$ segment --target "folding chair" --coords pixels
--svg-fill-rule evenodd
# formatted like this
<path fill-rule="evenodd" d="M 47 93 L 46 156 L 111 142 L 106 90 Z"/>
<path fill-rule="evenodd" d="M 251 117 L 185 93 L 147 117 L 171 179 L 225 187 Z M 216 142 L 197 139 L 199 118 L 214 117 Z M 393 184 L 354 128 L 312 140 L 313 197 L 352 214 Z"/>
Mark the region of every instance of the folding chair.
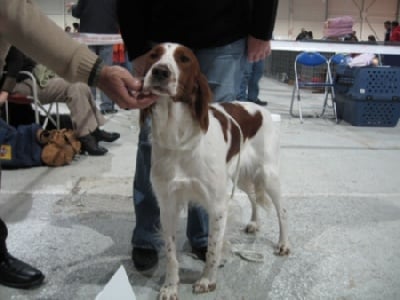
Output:
<path fill-rule="evenodd" d="M 5 105 L 6 122 L 9 123 L 9 119 L 8 102 L 19 104 L 30 104 L 33 106 L 35 117 L 35 123 L 41 125 L 44 130 L 47 126 L 49 121 L 58 129 L 60 129 L 59 111 L 58 102 L 46 104 L 42 104 L 39 99 L 37 88 L 38 90 L 37 80 L 31 72 L 26 71 L 22 71 L 19 73 L 29 76 L 32 81 L 32 95 L 24 95 L 16 93 L 9 95 Z M 56 118 L 55 120 L 51 114 L 54 103 L 55 104 L 56 112 Z M 45 117 L 43 123 L 41 124 L 39 116 L 41 111 Z"/>
<path fill-rule="evenodd" d="M 322 117 L 325 113 L 325 111 L 328 106 L 328 100 L 330 94 L 331 96 L 333 113 L 337 122 L 336 109 L 336 105 L 334 97 L 334 85 L 331 70 L 328 59 L 324 56 L 317 52 L 303 52 L 297 55 L 294 63 L 295 81 L 289 110 L 292 117 L 299 117 L 302 124 L 304 117 L 314 117 L 313 114 L 303 115 L 301 101 L 302 99 L 300 91 L 302 89 L 320 90 L 323 89 L 324 93 L 324 100 L 322 110 L 318 117 Z M 298 114 L 293 113 L 293 107 L 295 98 L 297 99 L 298 107 Z"/>
<path fill-rule="evenodd" d="M 331 81 L 334 85 L 335 81 L 336 73 L 336 69 L 337 65 L 344 64 L 346 63 L 348 54 L 337 53 L 330 57 L 328 60 L 329 68 L 330 66 Z M 336 108 L 336 102 L 332 100 L 337 98 L 336 97 L 336 96 L 334 88 L 327 92 L 331 92 L 331 95 L 332 103 L 330 107 L 328 103 L 324 104 L 323 110 L 320 116 L 323 116 L 327 107 L 334 109 L 336 120 L 336 122 L 338 122 Z M 325 99 L 328 100 L 329 97 Z"/>

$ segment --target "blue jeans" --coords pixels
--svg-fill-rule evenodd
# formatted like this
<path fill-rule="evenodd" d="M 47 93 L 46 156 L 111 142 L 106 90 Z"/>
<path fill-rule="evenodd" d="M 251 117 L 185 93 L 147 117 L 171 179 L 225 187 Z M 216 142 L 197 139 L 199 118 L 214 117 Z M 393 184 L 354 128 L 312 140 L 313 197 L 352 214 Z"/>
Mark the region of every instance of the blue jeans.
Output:
<path fill-rule="evenodd" d="M 247 59 L 247 57 L 243 57 L 242 64 L 241 63 L 242 69 L 242 75 L 240 85 L 240 89 L 237 97 L 239 100 L 250 101 L 254 101 L 258 99 L 259 93 L 259 82 L 263 75 L 265 66 L 265 60 L 261 60 L 256 62 L 250 63 Z"/>
<path fill-rule="evenodd" d="M 113 63 L 113 46 L 111 45 L 99 45 L 95 46 L 89 46 L 90 49 L 95 53 L 103 60 L 106 65 L 112 65 Z M 101 91 L 100 90 L 101 99 L 100 110 L 109 110 L 114 108 L 114 102 L 105 94 Z M 96 89 L 92 87 L 92 92 L 96 100 Z"/>
<path fill-rule="evenodd" d="M 162 240 L 159 233 L 160 227 L 160 213 L 157 201 L 153 193 L 150 181 L 151 145 L 149 140 L 150 126 L 150 120 L 147 120 L 140 130 L 136 162 L 136 168 L 133 189 L 133 195 L 136 219 L 136 225 L 133 231 L 132 242 L 134 247 L 159 250 L 162 245 Z M 200 63 L 201 69 L 209 81 L 210 86 L 214 94 L 215 101 L 230 101 L 234 100 L 237 93 L 237 86 L 240 76 L 240 68 L 241 56 L 244 55 L 245 47 L 245 38 L 222 47 L 210 48 L 198 50 L 193 49 Z M 206 212 L 203 208 L 196 206 L 190 206 L 188 210 L 188 217 L 186 234 L 192 247 L 198 248 L 207 246 L 208 238 L 208 216 Z"/>

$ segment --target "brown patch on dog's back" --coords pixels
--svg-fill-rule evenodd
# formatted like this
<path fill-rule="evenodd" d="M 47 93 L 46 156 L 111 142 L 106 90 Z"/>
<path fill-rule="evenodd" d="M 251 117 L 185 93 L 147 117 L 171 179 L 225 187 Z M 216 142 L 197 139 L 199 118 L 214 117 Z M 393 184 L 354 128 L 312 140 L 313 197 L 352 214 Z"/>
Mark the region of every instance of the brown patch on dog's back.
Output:
<path fill-rule="evenodd" d="M 226 117 L 223 113 L 212 107 L 210 107 L 210 109 L 215 118 L 218 120 L 221 126 L 223 133 L 225 142 L 229 141 L 228 140 L 228 121 Z"/>
<path fill-rule="evenodd" d="M 256 134 L 261 127 L 263 119 L 263 117 L 260 111 L 258 111 L 253 115 L 248 112 L 244 107 L 239 104 L 227 102 L 220 104 L 226 112 L 229 115 L 237 122 L 241 129 L 243 137 L 243 141 L 252 137 Z M 210 106 L 213 116 L 219 121 L 226 143 L 228 140 L 228 133 L 229 123 L 231 124 L 230 128 L 231 134 L 231 144 L 227 154 L 226 161 L 228 162 L 235 155 L 240 151 L 240 132 L 237 126 L 232 121 L 227 118 L 225 114 Z"/>
<path fill-rule="evenodd" d="M 258 111 L 253 115 L 248 112 L 242 105 L 235 103 L 225 102 L 220 104 L 224 109 L 239 125 L 241 129 L 243 137 L 243 142 L 248 139 L 254 136 L 262 126 L 263 117 L 260 111 Z M 227 154 L 227 163 L 235 155 L 240 152 L 240 132 L 236 125 L 231 122 L 231 135 L 232 139 L 230 147 Z"/>

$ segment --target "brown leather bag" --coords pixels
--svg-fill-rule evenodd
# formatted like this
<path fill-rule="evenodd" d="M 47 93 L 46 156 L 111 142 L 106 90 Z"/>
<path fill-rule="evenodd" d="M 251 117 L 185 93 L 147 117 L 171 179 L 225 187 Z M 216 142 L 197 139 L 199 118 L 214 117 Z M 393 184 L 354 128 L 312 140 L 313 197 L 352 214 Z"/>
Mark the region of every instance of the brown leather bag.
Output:
<path fill-rule="evenodd" d="M 43 163 L 49 166 L 63 166 L 71 163 L 75 155 L 79 154 L 81 149 L 81 143 L 77 138 L 73 130 L 69 129 L 62 129 L 58 130 L 54 129 L 49 131 L 44 130 L 38 134 L 38 139 L 44 146 L 42 150 L 41 157 Z"/>

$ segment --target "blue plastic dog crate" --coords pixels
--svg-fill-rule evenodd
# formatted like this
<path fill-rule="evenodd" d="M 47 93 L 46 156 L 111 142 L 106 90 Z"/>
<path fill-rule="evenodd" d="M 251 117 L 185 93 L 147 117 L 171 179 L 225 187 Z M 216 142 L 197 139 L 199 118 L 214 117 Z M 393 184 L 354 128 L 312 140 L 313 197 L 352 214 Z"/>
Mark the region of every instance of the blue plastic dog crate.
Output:
<path fill-rule="evenodd" d="M 400 67 L 360 67 L 350 68 L 344 65 L 339 65 L 336 70 L 335 87 L 337 111 L 338 118 L 343 120 L 354 126 L 367 126 L 390 127 L 396 126 L 400 116 Z"/>

